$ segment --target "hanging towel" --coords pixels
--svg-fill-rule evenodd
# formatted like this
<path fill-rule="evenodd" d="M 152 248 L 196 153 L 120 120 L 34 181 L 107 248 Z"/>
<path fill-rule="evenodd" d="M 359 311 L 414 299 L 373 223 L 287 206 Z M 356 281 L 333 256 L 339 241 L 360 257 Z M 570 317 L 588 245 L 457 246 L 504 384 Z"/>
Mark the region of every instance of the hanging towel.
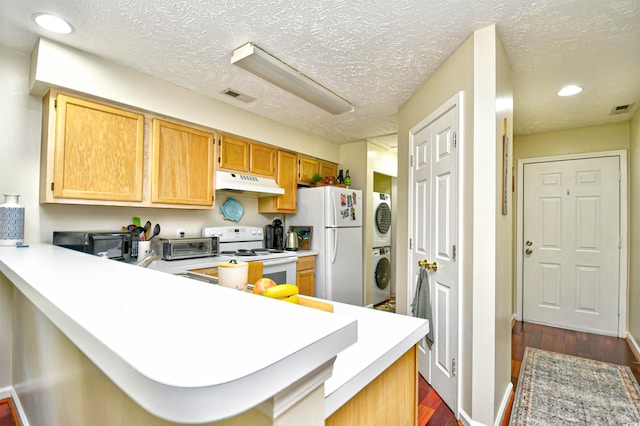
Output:
<path fill-rule="evenodd" d="M 429 320 L 429 331 L 426 337 L 427 345 L 431 348 L 434 342 L 433 333 L 434 326 L 430 299 L 429 282 L 428 272 L 425 267 L 421 267 L 415 293 L 414 299 L 411 305 L 413 316 Z"/>

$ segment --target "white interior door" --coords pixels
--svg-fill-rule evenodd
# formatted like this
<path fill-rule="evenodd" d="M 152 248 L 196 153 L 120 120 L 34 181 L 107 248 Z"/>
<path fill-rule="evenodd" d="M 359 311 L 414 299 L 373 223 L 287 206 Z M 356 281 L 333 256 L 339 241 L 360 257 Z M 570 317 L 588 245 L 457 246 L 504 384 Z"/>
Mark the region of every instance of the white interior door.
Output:
<path fill-rule="evenodd" d="M 523 279 L 523 320 L 600 334 L 617 336 L 619 319 L 621 223 L 620 218 L 620 159 L 616 156 L 525 164 L 523 171 Z"/>
<path fill-rule="evenodd" d="M 434 334 L 434 345 L 429 349 L 424 340 L 420 341 L 419 356 L 419 371 L 457 416 L 457 380 L 455 374 L 455 366 L 458 348 L 458 275 L 455 255 L 457 240 L 457 159 L 458 101 L 456 96 L 424 121 L 425 125 L 412 130 L 411 150 L 412 156 L 411 181 L 411 278 L 409 297 L 413 299 L 420 269 L 417 262 L 424 260 L 437 264 L 437 270 L 429 270 L 429 286 L 433 319 L 431 324 Z"/>

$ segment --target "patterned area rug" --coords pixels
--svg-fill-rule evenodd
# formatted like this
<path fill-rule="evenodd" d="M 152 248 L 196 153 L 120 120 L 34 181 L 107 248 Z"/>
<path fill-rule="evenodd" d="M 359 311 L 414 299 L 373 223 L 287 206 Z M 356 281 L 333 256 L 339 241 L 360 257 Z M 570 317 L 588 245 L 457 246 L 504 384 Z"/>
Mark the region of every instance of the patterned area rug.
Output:
<path fill-rule="evenodd" d="M 515 400 L 509 425 L 519 426 L 524 425 L 640 425 L 640 387 L 633 376 L 629 367 L 616 365 L 527 347 L 525 353 L 517 385 Z"/>

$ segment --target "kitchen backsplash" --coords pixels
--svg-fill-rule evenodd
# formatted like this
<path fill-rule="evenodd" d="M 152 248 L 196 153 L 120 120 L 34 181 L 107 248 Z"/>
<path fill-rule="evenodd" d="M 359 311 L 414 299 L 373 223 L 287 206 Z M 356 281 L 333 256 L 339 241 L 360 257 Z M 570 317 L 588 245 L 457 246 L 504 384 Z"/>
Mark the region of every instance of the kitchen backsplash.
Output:
<path fill-rule="evenodd" d="M 228 226 L 237 224 L 247 226 L 263 226 L 271 223 L 274 218 L 283 216 L 274 214 L 258 214 L 258 198 L 254 197 L 224 194 L 218 193 L 216 197 L 216 210 L 187 210 L 98 206 L 52 205 L 40 204 L 40 242 L 51 243 L 53 230 L 120 230 L 122 226 L 130 224 L 134 216 L 140 217 L 143 224 L 148 220 L 154 225 L 158 223 L 161 227 L 160 237 L 176 237 L 176 229 L 184 229 L 187 236 L 200 235 L 202 226 Z M 242 204 L 244 208 L 244 214 L 239 222 L 225 220 L 219 208 L 230 196 Z M 26 223 L 27 227 L 37 225 Z"/>

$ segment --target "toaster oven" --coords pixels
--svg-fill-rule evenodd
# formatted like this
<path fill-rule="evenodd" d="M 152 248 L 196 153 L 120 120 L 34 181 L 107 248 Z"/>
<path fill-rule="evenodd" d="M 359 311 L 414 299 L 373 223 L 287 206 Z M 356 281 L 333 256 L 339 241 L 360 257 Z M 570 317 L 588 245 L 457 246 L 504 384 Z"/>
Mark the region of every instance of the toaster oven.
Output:
<path fill-rule="evenodd" d="M 153 244 L 155 240 L 152 240 L 152 245 L 157 254 L 164 260 L 172 260 L 187 259 L 212 256 L 218 254 L 219 246 L 217 237 L 184 237 L 182 238 L 160 238 L 158 242 Z"/>

